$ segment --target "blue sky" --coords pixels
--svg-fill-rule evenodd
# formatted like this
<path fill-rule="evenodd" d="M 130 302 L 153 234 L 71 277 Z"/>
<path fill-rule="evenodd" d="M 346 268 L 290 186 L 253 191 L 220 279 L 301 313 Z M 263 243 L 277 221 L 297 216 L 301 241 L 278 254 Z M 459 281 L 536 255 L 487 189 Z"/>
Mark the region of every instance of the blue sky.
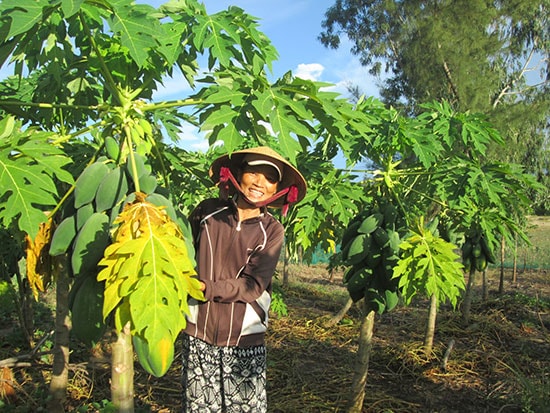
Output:
<path fill-rule="evenodd" d="M 333 89 L 347 97 L 346 84 L 357 85 L 365 95 L 378 97 L 377 79 L 370 75 L 366 69 L 359 64 L 358 58 L 350 53 L 350 43 L 344 40 L 338 50 L 326 49 L 317 38 L 321 31 L 321 23 L 328 8 L 334 4 L 336 0 L 202 0 L 208 12 L 213 13 L 226 9 L 233 4 L 259 20 L 259 29 L 264 32 L 273 43 L 279 54 L 279 59 L 274 64 L 273 79 L 278 78 L 289 70 L 301 77 L 330 83 L 334 85 Z M 191 92 L 182 77 L 166 79 L 165 86 L 155 94 L 155 100 L 166 100 L 177 99 L 188 96 Z M 184 127 L 181 134 L 182 146 L 190 150 L 206 149 L 208 145 L 204 138 L 190 127 Z M 135 0 L 138 2 L 151 4 L 156 7 L 168 0 Z M 0 79 L 11 73 L 11 68 L 3 67 L 0 71 Z M 533 83 L 539 82 L 538 77 Z"/>
<path fill-rule="evenodd" d="M 370 95 L 377 93 L 374 80 L 368 73 L 366 69 L 360 66 L 358 59 L 349 52 L 349 45 L 345 44 L 336 51 L 324 47 L 317 38 L 322 29 L 321 24 L 326 10 L 335 3 L 335 0 L 203 0 L 209 14 L 225 9 L 231 5 L 238 6 L 251 15 L 259 19 L 259 29 L 264 32 L 273 43 L 279 54 L 279 59 L 274 65 L 274 74 L 277 78 L 290 69 L 298 76 L 334 83 L 342 93 L 346 92 L 344 84 L 348 82 L 359 85 L 364 92 Z"/>
<path fill-rule="evenodd" d="M 273 79 L 278 78 L 290 70 L 298 77 L 332 83 L 334 90 L 347 97 L 346 83 L 358 86 L 362 92 L 368 96 L 379 96 L 375 78 L 368 74 L 367 70 L 359 64 L 358 58 L 352 55 L 349 50 L 349 44 L 345 43 L 337 50 L 325 48 L 317 38 L 322 30 L 321 25 L 326 10 L 334 4 L 335 0 L 202 0 L 209 15 L 225 9 L 231 6 L 238 6 L 250 15 L 258 19 L 259 29 L 267 35 L 279 53 L 279 58 L 273 65 Z M 191 91 L 182 89 L 186 83 L 179 78 L 166 80 L 165 88 L 155 95 L 155 100 L 171 99 L 187 95 Z M 207 141 L 190 126 L 181 130 L 182 147 L 192 150 L 205 150 L 208 146 Z M 159 0 L 140 0 L 156 6 L 164 2 Z"/>
<path fill-rule="evenodd" d="M 259 28 L 273 43 L 279 54 L 279 58 L 273 65 L 273 75 L 275 79 L 290 70 L 296 75 L 304 78 L 323 81 L 335 84 L 336 90 L 344 94 L 348 92 L 344 84 L 349 83 L 359 86 L 366 95 L 377 95 L 377 89 L 374 79 L 365 68 L 360 66 L 358 59 L 349 52 L 349 44 L 345 43 L 337 50 L 326 49 L 317 38 L 322 29 L 321 24 L 326 10 L 334 4 L 335 0 L 202 0 L 208 13 L 212 14 L 232 6 L 237 6 L 241 8 L 247 13 L 258 19 Z M 164 0 L 137 0 L 156 6 L 162 4 Z M 173 91 L 172 86 L 165 89 Z"/>

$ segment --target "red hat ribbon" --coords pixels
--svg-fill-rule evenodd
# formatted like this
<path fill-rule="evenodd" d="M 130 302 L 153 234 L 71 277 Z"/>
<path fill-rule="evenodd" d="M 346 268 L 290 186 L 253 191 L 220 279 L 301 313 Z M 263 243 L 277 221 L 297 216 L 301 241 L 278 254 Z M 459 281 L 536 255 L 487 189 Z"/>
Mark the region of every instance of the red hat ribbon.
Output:
<path fill-rule="evenodd" d="M 230 179 L 233 183 L 234 178 L 229 168 L 225 167 L 221 167 L 220 169 L 218 186 L 220 190 L 220 197 L 225 200 L 228 199 L 229 189 L 229 183 Z"/>
<path fill-rule="evenodd" d="M 289 207 L 290 204 L 296 202 L 298 198 L 298 189 L 295 185 L 291 185 L 288 189 L 288 191 L 285 202 L 283 206 L 282 213 L 282 215 L 286 217 Z"/>

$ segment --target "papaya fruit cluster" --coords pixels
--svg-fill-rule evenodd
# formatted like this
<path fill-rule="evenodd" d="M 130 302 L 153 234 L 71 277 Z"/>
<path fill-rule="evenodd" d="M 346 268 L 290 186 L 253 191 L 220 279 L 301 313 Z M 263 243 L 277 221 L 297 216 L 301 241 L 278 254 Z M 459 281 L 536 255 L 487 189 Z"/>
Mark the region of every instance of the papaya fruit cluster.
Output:
<path fill-rule="evenodd" d="M 466 236 L 463 244 L 461 248 L 462 255 L 462 259 L 465 270 L 469 272 L 473 270 L 476 270 L 480 272 L 484 271 L 487 267 L 488 263 L 494 264 L 496 261 L 495 256 L 486 238 L 482 233 L 474 232 L 474 234 Z"/>
<path fill-rule="evenodd" d="M 355 303 L 364 297 L 368 309 L 381 313 L 392 310 L 398 303 L 398 280 L 392 279 L 393 269 L 398 260 L 400 238 L 396 229 L 397 211 L 394 205 L 387 203 L 380 207 L 376 206 L 367 212 L 361 213 L 352 220 L 344 233 L 342 240 L 342 257 L 344 264 L 348 267 L 344 274 L 344 283 L 352 299 Z"/>
<path fill-rule="evenodd" d="M 147 200 L 156 205 L 171 205 L 164 195 L 157 193 L 157 181 L 139 154 L 134 154 L 135 168 L 130 167 L 130 164 L 116 165 L 111 158 L 101 157 L 86 167 L 76 181 L 74 192 L 64 211 L 64 217 L 55 230 L 51 240 L 49 253 L 53 256 L 68 254 L 68 272 L 74 279 L 69 295 L 69 307 L 72 318 L 72 335 L 89 347 L 102 338 L 105 331 L 105 324 L 103 318 L 104 282 L 97 281 L 98 263 L 102 259 L 106 247 L 111 243 L 110 232 L 112 224 L 120 212 L 124 204 L 135 199 L 134 175 L 137 170 L 137 180 L 140 184 L 140 191 L 147 194 Z"/>

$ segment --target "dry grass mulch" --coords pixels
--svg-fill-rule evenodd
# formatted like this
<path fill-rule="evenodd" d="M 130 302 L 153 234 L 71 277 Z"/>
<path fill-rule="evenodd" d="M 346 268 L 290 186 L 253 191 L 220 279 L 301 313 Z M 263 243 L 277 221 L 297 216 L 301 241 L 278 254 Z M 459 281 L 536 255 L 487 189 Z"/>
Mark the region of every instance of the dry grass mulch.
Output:
<path fill-rule="evenodd" d="M 427 305 L 421 301 L 376 317 L 373 348 L 371 353 L 363 412 L 425 413 L 482 412 L 521 412 L 537 406 L 536 413 L 550 411 L 544 402 L 550 398 L 550 277 L 546 271 L 520 274 L 518 285 L 506 284 L 504 296 L 497 296 L 495 273 L 491 277 L 489 300 L 474 299 L 471 321 L 465 326 L 459 312 L 442 306 L 439 313 L 433 353 L 429 358 L 422 352 L 422 345 Z M 344 412 L 356 360 L 361 314 L 357 306 L 353 306 L 338 325 L 328 326 L 327 322 L 346 302 L 347 294 L 341 283 L 341 274 L 329 275 L 323 266 L 291 266 L 289 270 L 289 284 L 280 288 L 289 313 L 283 317 L 272 314 L 267 340 L 268 352 L 268 384 L 269 412 L 276 413 Z M 110 397 L 109 344 L 104 343 L 91 353 L 76 345 L 71 358 L 70 384 L 66 410 L 82 412 L 105 411 Z M 135 376 L 136 412 L 180 412 L 180 363 L 178 354 L 174 363 L 165 377 L 155 378 L 148 375 L 136 364 Z M 13 368 L 17 399 L 6 405 L 2 411 L 23 413 L 43 411 L 50 367 L 47 359 L 33 360 L 31 367 Z M 9 344 L 0 337 L 0 355 L 9 354 Z M 453 344 L 445 369 L 442 360 L 452 340 Z"/>

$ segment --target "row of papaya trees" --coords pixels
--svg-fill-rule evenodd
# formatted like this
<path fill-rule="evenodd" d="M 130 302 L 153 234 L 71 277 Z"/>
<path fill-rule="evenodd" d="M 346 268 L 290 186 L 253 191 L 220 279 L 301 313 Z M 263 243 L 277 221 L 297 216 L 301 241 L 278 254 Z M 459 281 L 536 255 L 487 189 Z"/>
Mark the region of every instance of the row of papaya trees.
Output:
<path fill-rule="evenodd" d="M 500 241 L 525 236 L 521 226 L 529 206 L 525 190 L 538 184 L 516 165 L 491 163 L 484 157 L 488 146 L 504 144 L 497 131 L 477 114 L 458 113 L 446 102 L 425 103 L 421 116 L 408 117 L 370 97 L 352 101 L 330 91 L 330 85 L 301 79 L 289 72 L 272 82 L 269 70 L 278 53 L 253 18 L 236 6 L 212 15 L 196 0 L 172 0 L 157 8 L 127 0 L 3 0 L 0 4 L 0 65 L 14 72 L 0 83 L 0 219 L 5 246 L 0 269 L 4 278 L 19 280 L 20 304 L 26 302 L 26 285 L 37 300 L 54 283 L 57 295 L 54 361 L 50 379 L 50 408 L 62 412 L 67 388 L 71 333 L 89 345 L 103 337 L 106 328 L 113 332 L 111 399 L 120 412 L 134 411 L 133 362 L 134 350 L 142 367 L 151 374 L 164 375 L 173 359 L 175 341 L 185 322 L 188 296 L 201 298 L 194 277 L 194 253 L 185 216 L 197 202 L 218 192 L 207 177 L 208 165 L 217 155 L 255 144 L 270 145 L 298 166 L 308 181 L 308 196 L 285 217 L 287 255 L 295 258 L 299 250 L 307 261 L 318 247 L 335 253 L 336 264 L 346 266 L 346 283 L 352 299 L 365 303 L 365 324 L 359 341 L 367 347 L 374 313 L 389 311 L 401 300 L 406 304 L 419 294 L 431 298 L 432 339 L 437 307 L 447 301 L 456 306 L 468 293 L 463 270 L 469 268 L 470 280 L 481 268 L 477 246 L 461 259 L 456 250 L 482 241 L 490 253 Z M 361 353 L 348 410 L 360 412 L 369 360 Z M 211 145 L 207 153 L 188 151 L 178 144 L 181 129 L 192 125 Z M 173 78 L 186 86 L 176 100 L 157 101 L 155 93 Z M 335 168 L 336 156 L 346 158 L 346 168 Z M 357 166 L 367 163 L 373 168 L 358 175 Z M 33 328 L 22 322 L 31 343 Z M 27 265 L 22 275 L 18 263 L 23 258 Z"/>

